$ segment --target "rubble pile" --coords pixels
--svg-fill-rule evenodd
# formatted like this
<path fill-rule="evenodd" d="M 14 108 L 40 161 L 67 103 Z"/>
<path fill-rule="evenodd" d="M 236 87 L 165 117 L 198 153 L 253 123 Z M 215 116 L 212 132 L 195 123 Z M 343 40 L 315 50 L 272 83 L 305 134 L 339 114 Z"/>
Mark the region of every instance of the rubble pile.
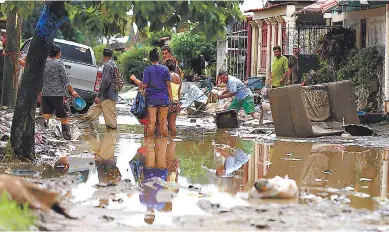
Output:
<path fill-rule="evenodd" d="M 41 156 L 41 158 L 52 158 L 57 157 L 62 152 L 72 150 L 67 146 L 71 146 L 63 140 L 61 135 L 60 122 L 56 120 L 51 120 L 50 127 L 46 129 L 43 125 L 43 117 L 36 117 L 35 132 L 35 152 L 37 156 Z M 11 129 L 13 116 L 13 110 L 7 107 L 0 107 L 0 158 L 3 154 L 5 149 L 10 138 Z"/>
<path fill-rule="evenodd" d="M 194 84 L 190 84 L 187 91 L 184 93 L 181 99 L 183 104 L 181 105 L 182 109 L 181 115 L 196 116 L 206 115 L 210 115 L 215 116 L 217 112 L 226 110 L 231 103 L 234 98 L 221 99 L 219 100 L 218 98 L 226 88 L 222 88 L 214 87 L 211 89 L 207 88 L 201 89 Z M 272 123 L 272 117 L 269 100 L 267 96 L 268 88 L 263 88 L 260 90 L 253 91 L 256 112 L 263 115 L 263 123 Z M 252 119 L 252 115 L 246 115 L 242 109 L 238 114 L 242 126 L 256 126 L 260 123 L 258 119 Z"/>

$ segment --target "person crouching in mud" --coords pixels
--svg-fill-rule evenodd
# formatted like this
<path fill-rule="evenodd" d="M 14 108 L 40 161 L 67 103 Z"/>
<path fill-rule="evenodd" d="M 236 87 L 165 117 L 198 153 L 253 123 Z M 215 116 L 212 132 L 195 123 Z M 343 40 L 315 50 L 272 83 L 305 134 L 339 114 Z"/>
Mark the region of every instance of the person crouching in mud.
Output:
<path fill-rule="evenodd" d="M 61 119 L 62 129 L 62 134 L 64 139 L 68 140 L 72 139 L 70 128 L 70 107 L 68 103 L 69 97 L 69 92 L 73 98 L 79 97 L 78 93 L 74 90 L 71 83 L 64 64 L 60 58 L 61 56 L 61 48 L 58 44 L 53 44 L 50 50 L 48 60 L 47 58 L 44 74 L 43 80 L 42 95 L 42 100 L 43 116 L 45 120 L 44 124 L 47 128 L 49 125 L 49 121 L 53 113 L 55 112 L 57 117 Z"/>
<path fill-rule="evenodd" d="M 237 113 L 243 108 L 247 116 L 249 114 L 255 119 L 259 119 L 255 111 L 255 107 L 253 95 L 252 91 L 240 80 L 235 77 L 228 75 L 228 71 L 220 70 L 218 74 L 218 78 L 222 83 L 226 83 L 227 87 L 227 91 L 226 89 L 219 98 L 220 99 L 235 97 L 230 106 L 226 109 L 235 109 Z"/>

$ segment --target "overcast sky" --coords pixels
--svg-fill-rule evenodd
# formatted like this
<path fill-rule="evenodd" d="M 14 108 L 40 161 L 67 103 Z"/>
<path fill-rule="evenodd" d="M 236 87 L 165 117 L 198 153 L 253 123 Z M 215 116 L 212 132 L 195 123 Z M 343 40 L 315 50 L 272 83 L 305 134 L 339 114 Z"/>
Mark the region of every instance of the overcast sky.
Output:
<path fill-rule="evenodd" d="M 262 6 L 262 0 L 244 0 L 244 2 L 241 6 L 241 10 L 243 11 L 252 9 L 261 8 Z M 266 2 L 265 0 L 264 2 Z"/>

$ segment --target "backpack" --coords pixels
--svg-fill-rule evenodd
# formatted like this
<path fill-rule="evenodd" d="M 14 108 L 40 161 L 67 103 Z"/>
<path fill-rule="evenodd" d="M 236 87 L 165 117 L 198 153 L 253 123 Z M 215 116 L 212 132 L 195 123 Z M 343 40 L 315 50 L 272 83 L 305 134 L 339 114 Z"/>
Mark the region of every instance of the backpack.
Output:
<path fill-rule="evenodd" d="M 124 86 L 124 79 L 121 72 L 119 70 L 115 64 L 108 64 L 112 66 L 113 66 L 113 72 L 111 76 L 111 84 L 114 91 L 119 92 L 121 91 L 123 86 Z"/>

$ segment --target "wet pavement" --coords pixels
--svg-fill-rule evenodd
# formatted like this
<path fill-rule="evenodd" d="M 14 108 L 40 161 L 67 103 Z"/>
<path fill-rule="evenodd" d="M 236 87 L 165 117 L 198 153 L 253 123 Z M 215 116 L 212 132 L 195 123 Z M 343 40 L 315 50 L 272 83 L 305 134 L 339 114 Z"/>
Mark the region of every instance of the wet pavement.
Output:
<path fill-rule="evenodd" d="M 93 212 L 105 221 L 116 225 L 143 228 L 151 224 L 162 227 L 178 225 L 188 227 L 194 218 L 219 218 L 220 214 L 243 213 L 239 211 L 244 209 L 248 212 L 254 208 L 263 207 L 267 210 L 272 207 L 278 212 L 292 210 L 289 205 L 301 205 L 296 210 L 309 212 L 311 204 L 320 204 L 319 209 L 330 209 L 335 206 L 353 208 L 339 214 L 348 213 L 355 209 L 361 209 L 373 214 L 387 205 L 388 165 L 389 153 L 386 148 L 380 148 L 356 146 L 357 142 L 342 143 L 333 139 L 317 141 L 313 140 L 273 139 L 256 137 L 245 139 L 230 134 L 241 135 L 244 131 L 249 131 L 249 127 L 232 132 L 216 129 L 213 118 L 206 117 L 193 120 L 183 117 L 178 118 L 179 135 L 175 138 L 159 138 L 149 139 L 143 138 L 143 128 L 137 124 L 136 119 L 128 114 L 125 107 L 119 107 L 119 123 L 118 130 L 105 130 L 102 119 L 97 129 L 80 130 L 78 139 L 71 142 L 72 152 L 57 153 L 61 158 L 52 164 L 11 164 L 6 168 L 0 168 L 0 171 L 29 178 L 44 187 L 60 192 L 72 214 L 86 218 L 89 213 Z M 262 178 L 271 178 L 277 176 L 287 176 L 296 181 L 300 194 L 299 199 L 285 200 L 270 200 L 248 199 L 248 192 L 253 186 L 255 180 Z M 251 223 L 249 219 L 245 219 L 249 229 L 269 229 L 268 224 Z M 226 155 L 215 151 L 219 147 L 226 147 L 230 152 Z M 209 223 L 199 219 L 206 228 Z M 319 211 L 330 217 L 331 211 L 325 212 Z M 218 228 L 235 228 L 224 225 Z M 380 221 L 378 225 L 387 224 Z"/>
<path fill-rule="evenodd" d="M 388 153 L 386 149 L 369 148 L 330 144 L 290 142 L 261 143 L 232 136 L 225 131 L 219 130 L 214 133 L 203 131 L 195 135 L 183 134 L 174 139 L 168 138 L 144 139 L 141 134 L 130 134 L 114 131 L 99 133 L 88 132 L 81 135 L 75 145 L 76 149 L 68 158 L 68 167 L 58 162 L 53 167 L 28 165 L 7 171 L 7 173 L 36 178 L 50 178 L 62 176 L 66 173 L 77 177 L 69 197 L 73 203 L 111 209 L 138 211 L 126 220 L 132 226 L 152 223 L 143 217 L 155 218 L 153 224 L 171 224 L 174 217 L 185 215 L 206 215 L 199 205 L 200 200 L 205 199 L 228 209 L 236 206 L 259 205 L 267 203 L 306 203 L 322 201 L 327 199 L 338 204 L 345 204 L 355 208 L 374 210 L 387 201 L 388 167 Z M 262 200 L 248 199 L 247 193 L 256 179 L 287 175 L 298 183 L 301 198 L 293 200 Z M 96 186 L 117 183 L 121 180 L 134 183 L 135 187 L 126 192 L 119 191 L 114 198 L 107 196 L 96 198 Z M 220 145 L 229 146 L 232 152 L 238 150 L 241 157 L 229 156 L 225 157 L 215 152 L 215 147 Z M 225 169 L 226 173 L 220 176 L 216 174 L 216 169 Z"/>

